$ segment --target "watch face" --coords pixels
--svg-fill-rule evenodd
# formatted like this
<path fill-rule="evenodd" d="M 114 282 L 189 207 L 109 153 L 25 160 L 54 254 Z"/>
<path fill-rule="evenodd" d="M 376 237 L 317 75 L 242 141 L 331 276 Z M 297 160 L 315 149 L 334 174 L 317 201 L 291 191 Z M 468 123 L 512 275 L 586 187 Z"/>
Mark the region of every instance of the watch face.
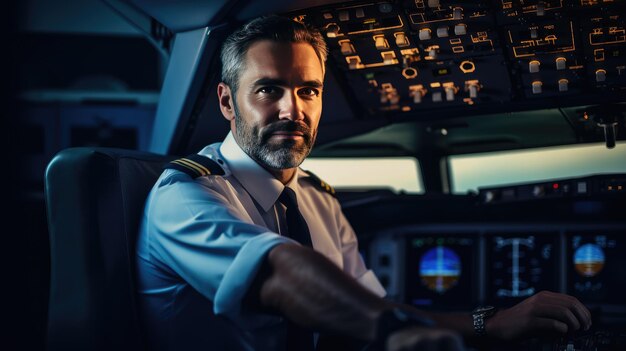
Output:
<path fill-rule="evenodd" d="M 494 311 L 495 309 L 495 307 L 491 306 L 479 306 L 472 312 L 475 313 L 483 313 L 488 314 Z"/>

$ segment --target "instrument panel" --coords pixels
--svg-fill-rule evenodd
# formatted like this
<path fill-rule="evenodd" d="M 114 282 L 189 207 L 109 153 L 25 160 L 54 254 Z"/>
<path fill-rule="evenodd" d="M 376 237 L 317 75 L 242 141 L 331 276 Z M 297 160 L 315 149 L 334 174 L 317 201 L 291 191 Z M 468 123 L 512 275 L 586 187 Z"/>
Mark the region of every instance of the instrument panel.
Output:
<path fill-rule="evenodd" d="M 420 111 L 456 111 L 467 114 L 476 111 L 528 110 L 544 106 L 576 105 L 590 103 L 623 101 L 626 96 L 626 1 L 505 0 L 477 1 L 414 0 L 402 1 L 349 3 L 314 9 L 292 14 L 295 19 L 320 29 L 326 38 L 329 48 L 329 60 L 353 98 L 371 115 L 392 113 L 400 119 Z"/>

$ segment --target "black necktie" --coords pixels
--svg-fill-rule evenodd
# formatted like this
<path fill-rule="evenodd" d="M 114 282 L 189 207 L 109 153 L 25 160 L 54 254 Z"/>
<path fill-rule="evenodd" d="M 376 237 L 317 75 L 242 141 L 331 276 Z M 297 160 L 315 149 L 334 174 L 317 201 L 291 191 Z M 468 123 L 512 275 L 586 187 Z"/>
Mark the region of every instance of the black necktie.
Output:
<path fill-rule="evenodd" d="M 279 200 L 286 208 L 287 230 L 288 236 L 305 246 L 312 247 L 312 244 L 309 230 L 305 220 L 299 210 L 295 193 L 292 189 L 285 187 L 279 198 Z"/>
<path fill-rule="evenodd" d="M 286 208 L 287 231 L 289 237 L 299 242 L 304 246 L 312 247 L 312 244 L 309 230 L 305 220 L 299 210 L 295 192 L 286 186 L 278 199 Z M 313 333 L 289 321 L 287 322 L 287 351 L 312 351 L 314 347 Z"/>

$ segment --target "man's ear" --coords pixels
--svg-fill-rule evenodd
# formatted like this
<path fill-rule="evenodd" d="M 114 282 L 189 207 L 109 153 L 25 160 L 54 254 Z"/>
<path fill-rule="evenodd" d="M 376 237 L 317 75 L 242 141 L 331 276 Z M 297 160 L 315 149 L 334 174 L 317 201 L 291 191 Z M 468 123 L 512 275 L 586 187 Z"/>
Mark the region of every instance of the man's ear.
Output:
<path fill-rule="evenodd" d="M 234 101 L 230 87 L 226 84 L 222 82 L 218 83 L 217 91 L 220 109 L 225 119 L 229 121 L 233 120 L 235 116 Z"/>

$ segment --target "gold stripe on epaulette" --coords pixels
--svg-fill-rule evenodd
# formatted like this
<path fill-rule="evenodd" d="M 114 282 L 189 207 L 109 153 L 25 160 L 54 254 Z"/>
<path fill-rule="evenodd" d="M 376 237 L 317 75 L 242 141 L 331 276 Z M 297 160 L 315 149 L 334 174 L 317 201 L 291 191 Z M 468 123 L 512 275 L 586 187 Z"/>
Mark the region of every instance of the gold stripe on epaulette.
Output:
<path fill-rule="evenodd" d="M 204 171 L 204 174 L 202 175 L 210 175 L 211 173 L 211 171 L 203 165 L 200 163 L 191 159 L 186 158 L 182 158 L 181 161 L 187 162 L 198 167 L 202 170 Z"/>
<path fill-rule="evenodd" d="M 193 165 L 186 162 L 182 159 L 179 159 L 171 161 L 172 162 L 189 169 L 200 176 L 205 174 L 204 173 L 203 170 Z"/>

